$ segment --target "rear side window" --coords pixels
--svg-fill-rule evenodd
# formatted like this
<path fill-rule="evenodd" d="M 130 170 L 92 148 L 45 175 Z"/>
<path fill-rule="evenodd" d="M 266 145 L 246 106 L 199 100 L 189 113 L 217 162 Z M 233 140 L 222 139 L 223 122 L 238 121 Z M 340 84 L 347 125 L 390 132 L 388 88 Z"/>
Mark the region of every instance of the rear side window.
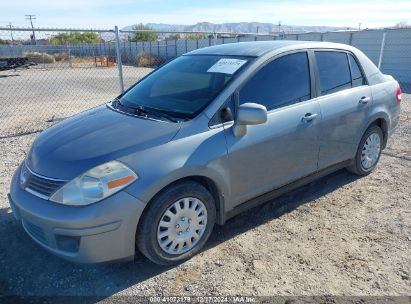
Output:
<path fill-rule="evenodd" d="M 361 86 L 365 84 L 365 80 L 362 74 L 357 62 L 354 57 L 350 54 L 348 54 L 349 61 L 351 70 L 352 83 L 352 87 L 356 87 Z"/>
<path fill-rule="evenodd" d="M 248 102 L 254 102 L 264 105 L 269 110 L 303 101 L 310 99 L 310 79 L 308 58 L 306 52 L 300 52 L 283 56 L 270 62 L 255 74 L 245 85 L 240 91 L 239 96 L 239 100 L 240 104 Z"/>
<path fill-rule="evenodd" d="M 346 53 L 342 52 L 324 51 L 316 51 L 315 55 L 319 73 L 320 81 L 320 86 L 321 94 L 324 95 L 329 94 L 343 90 L 351 87 L 351 78 L 349 65 Z"/>

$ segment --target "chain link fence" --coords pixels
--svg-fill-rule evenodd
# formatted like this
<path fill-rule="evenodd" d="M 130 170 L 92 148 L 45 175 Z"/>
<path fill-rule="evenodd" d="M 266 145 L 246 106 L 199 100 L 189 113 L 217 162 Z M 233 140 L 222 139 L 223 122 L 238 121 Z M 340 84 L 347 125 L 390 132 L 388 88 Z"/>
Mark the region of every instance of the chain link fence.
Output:
<path fill-rule="evenodd" d="M 111 100 L 120 93 L 122 87 L 119 81 L 118 58 L 116 51 L 115 31 L 102 31 L 82 32 L 62 30 L 36 30 L 36 42 L 32 38 L 32 31 L 26 30 L 0 31 L 0 38 L 3 43 L 0 47 L 0 98 L 1 102 L 0 115 L 0 137 L 6 137 L 41 130 L 56 122 L 81 111 L 91 108 Z M 136 58 L 127 62 L 134 67 L 122 70 L 122 78 L 127 87 L 135 82 L 161 63 L 157 58 L 151 62 L 138 67 Z M 59 44 L 56 38 L 75 33 L 89 33 L 96 43 L 68 44 Z"/>
<path fill-rule="evenodd" d="M 364 51 L 383 72 L 392 75 L 401 82 L 404 92 L 411 92 L 411 29 L 347 32 L 312 33 L 279 35 L 219 33 L 156 32 L 156 40 L 132 42 L 135 38 L 148 33 L 147 31 L 123 31 L 116 28 L 109 30 L 95 30 L 0 28 L 0 138 L 39 131 L 56 122 L 79 112 L 108 102 L 148 73 L 165 62 L 192 50 L 213 45 L 246 41 L 287 39 L 293 40 L 329 41 L 350 44 Z"/>

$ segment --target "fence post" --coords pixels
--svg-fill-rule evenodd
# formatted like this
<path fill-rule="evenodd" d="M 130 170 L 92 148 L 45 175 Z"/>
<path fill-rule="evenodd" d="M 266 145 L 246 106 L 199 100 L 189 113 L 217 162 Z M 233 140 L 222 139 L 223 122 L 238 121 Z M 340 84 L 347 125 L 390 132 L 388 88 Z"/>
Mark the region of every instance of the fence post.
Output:
<path fill-rule="evenodd" d="M 69 67 L 72 68 L 72 64 L 71 51 L 70 47 L 68 47 L 68 53 Z"/>
<path fill-rule="evenodd" d="M 116 59 L 118 70 L 119 78 L 120 92 L 121 94 L 125 91 L 124 90 L 123 74 L 122 67 L 121 55 L 120 44 L 120 40 L 119 35 L 118 26 L 115 26 L 115 41 L 116 55 Z"/>
<path fill-rule="evenodd" d="M 178 55 L 178 48 L 177 43 L 178 45 L 178 41 L 179 40 L 175 39 L 175 57 L 179 56 Z"/>
<path fill-rule="evenodd" d="M 129 47 L 129 59 L 131 64 L 133 64 L 135 59 L 134 57 L 133 59 L 133 54 L 132 50 L 131 41 L 128 41 Z"/>
<path fill-rule="evenodd" d="M 381 69 L 382 61 L 383 59 L 385 46 L 386 36 L 386 31 L 384 30 L 381 43 L 379 58 L 378 63 L 378 69 L 382 70 Z"/>

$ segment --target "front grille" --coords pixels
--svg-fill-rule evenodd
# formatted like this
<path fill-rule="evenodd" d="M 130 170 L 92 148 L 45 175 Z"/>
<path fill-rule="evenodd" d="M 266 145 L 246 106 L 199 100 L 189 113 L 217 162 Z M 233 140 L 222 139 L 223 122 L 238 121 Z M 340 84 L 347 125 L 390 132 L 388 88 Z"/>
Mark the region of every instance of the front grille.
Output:
<path fill-rule="evenodd" d="M 34 193 L 40 194 L 48 198 L 58 189 L 66 183 L 65 181 L 58 180 L 40 176 L 30 171 L 27 167 L 25 169 L 23 166 L 23 170 L 26 169 L 24 174 L 26 174 L 25 189 L 31 192 L 36 192 Z"/>
<path fill-rule="evenodd" d="M 31 173 L 27 182 L 26 187 L 27 188 L 39 193 L 48 197 L 50 196 L 66 182 L 60 181 L 56 181 L 44 178 L 32 174 Z"/>
<path fill-rule="evenodd" d="M 47 239 L 45 234 L 42 228 L 36 225 L 35 225 L 28 221 L 23 219 L 22 221 L 23 225 L 26 230 L 33 238 L 46 245 L 48 245 Z"/>

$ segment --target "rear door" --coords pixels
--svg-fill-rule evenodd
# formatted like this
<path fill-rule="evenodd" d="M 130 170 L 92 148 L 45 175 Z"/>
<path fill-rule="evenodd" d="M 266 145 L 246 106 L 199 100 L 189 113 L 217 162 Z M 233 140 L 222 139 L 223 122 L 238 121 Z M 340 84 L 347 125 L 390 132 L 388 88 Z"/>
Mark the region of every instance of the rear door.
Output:
<path fill-rule="evenodd" d="M 268 63 L 249 79 L 239 91 L 239 103 L 254 102 L 266 106 L 268 113 L 268 120 L 264 124 L 247 126 L 247 135 L 240 137 L 234 136 L 231 127 L 225 126 L 230 170 L 231 189 L 234 206 L 308 174 L 315 172 L 317 168 L 319 145 L 318 139 L 321 117 L 318 101 L 312 99 L 312 88 L 310 70 L 309 57 L 306 50 L 281 56 Z"/>
<path fill-rule="evenodd" d="M 319 96 L 318 101 L 320 105 L 322 116 L 320 137 L 319 170 L 338 163 L 353 158 L 356 152 L 359 137 L 370 108 L 372 101 L 371 89 L 367 84 L 357 60 L 352 54 L 347 52 L 334 50 L 319 50 L 314 51 L 317 70 L 317 89 Z"/>

